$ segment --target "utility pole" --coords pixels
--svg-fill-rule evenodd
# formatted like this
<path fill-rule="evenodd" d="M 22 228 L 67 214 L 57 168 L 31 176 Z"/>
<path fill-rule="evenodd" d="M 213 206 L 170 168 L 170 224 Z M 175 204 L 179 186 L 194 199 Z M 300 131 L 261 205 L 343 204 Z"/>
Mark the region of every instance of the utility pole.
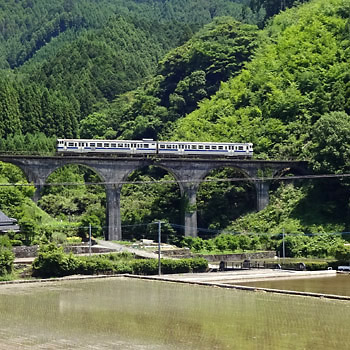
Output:
<path fill-rule="evenodd" d="M 91 242 L 92 244 L 91 239 L 91 223 L 89 223 L 89 254 L 91 257 Z"/>
<path fill-rule="evenodd" d="M 285 231 L 283 227 L 283 231 L 282 235 L 283 239 L 282 244 L 283 255 L 283 259 L 285 259 Z"/>

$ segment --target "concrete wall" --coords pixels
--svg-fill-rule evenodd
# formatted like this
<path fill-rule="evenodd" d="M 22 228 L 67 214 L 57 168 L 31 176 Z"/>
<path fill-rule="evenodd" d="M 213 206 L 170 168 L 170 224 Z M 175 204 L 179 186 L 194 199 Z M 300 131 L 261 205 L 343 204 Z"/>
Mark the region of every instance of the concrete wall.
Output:
<path fill-rule="evenodd" d="M 223 261 L 227 262 L 236 261 L 242 261 L 248 259 L 252 260 L 257 259 L 272 259 L 276 256 L 276 252 L 274 251 L 265 251 L 263 252 L 250 253 L 230 254 L 226 254 L 208 255 L 202 256 L 209 262 L 216 262 Z"/>

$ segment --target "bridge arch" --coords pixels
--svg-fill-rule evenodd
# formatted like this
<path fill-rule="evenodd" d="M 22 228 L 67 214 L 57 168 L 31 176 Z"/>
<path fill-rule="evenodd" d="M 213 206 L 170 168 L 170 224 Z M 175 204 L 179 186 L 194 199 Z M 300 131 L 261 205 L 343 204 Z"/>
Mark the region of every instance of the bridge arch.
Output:
<path fill-rule="evenodd" d="M 199 184 L 212 169 L 223 167 L 231 167 L 239 169 L 251 178 L 256 187 L 258 210 L 264 208 L 268 202 L 268 192 L 271 179 L 267 179 L 263 173 L 265 169 L 272 169 L 274 175 L 280 168 L 293 166 L 307 169 L 307 162 L 279 161 L 244 160 L 232 159 L 197 159 L 175 158 L 171 159 L 157 158 L 127 158 L 72 156 L 67 157 L 61 156 L 44 157 L 32 156 L 0 156 L 0 161 L 12 163 L 20 167 L 30 182 L 34 182 L 39 191 L 44 184 L 49 174 L 59 167 L 68 164 L 80 164 L 93 170 L 100 175 L 106 184 L 107 222 L 109 239 L 121 239 L 120 212 L 120 188 L 123 181 L 128 175 L 132 171 L 143 166 L 152 164 L 163 168 L 173 175 L 179 185 L 182 196 L 186 198 L 188 204 L 185 213 L 185 235 L 197 235 L 197 226 L 196 197 Z M 259 176 L 259 171 L 263 176 Z"/>
<path fill-rule="evenodd" d="M 254 182 L 247 172 L 235 166 L 229 167 L 216 167 L 210 171 L 199 186 L 197 195 L 198 203 L 197 207 L 198 211 L 198 226 L 214 230 L 220 230 L 226 227 L 233 221 L 242 215 L 255 210 L 256 200 L 256 188 Z M 204 233 L 200 235 L 204 237 L 209 234 Z"/>
<path fill-rule="evenodd" d="M 164 167 L 156 165 L 150 164 L 132 171 L 123 181 L 121 187 L 120 207 L 123 230 L 123 237 L 134 239 L 144 238 L 145 233 L 147 238 L 157 239 L 156 226 L 150 223 L 160 220 L 164 222 L 162 230 L 162 238 L 165 238 L 167 234 L 175 234 L 174 228 L 166 224 L 167 222 L 179 225 L 176 231 L 180 228 L 181 223 L 182 195 L 180 185 L 173 174 Z"/>

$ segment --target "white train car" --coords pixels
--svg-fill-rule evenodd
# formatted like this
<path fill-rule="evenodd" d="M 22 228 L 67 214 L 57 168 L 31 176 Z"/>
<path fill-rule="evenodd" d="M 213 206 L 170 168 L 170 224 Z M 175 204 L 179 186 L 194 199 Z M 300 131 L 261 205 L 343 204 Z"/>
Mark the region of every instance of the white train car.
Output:
<path fill-rule="evenodd" d="M 163 156 L 197 156 L 208 157 L 212 156 L 233 157 L 252 157 L 253 153 L 253 143 L 229 143 L 207 142 L 168 141 L 155 141 L 151 139 L 135 140 L 103 140 L 81 139 L 57 139 L 57 152 L 60 154 L 75 154 L 79 153 L 102 154 L 106 155 L 111 154 L 139 155 L 156 154 Z"/>
<path fill-rule="evenodd" d="M 251 157 L 253 154 L 253 143 L 232 143 L 198 142 L 172 142 L 158 141 L 158 153 L 162 155 L 168 155 L 166 154 L 183 156 L 184 155 L 213 156 L 236 157 Z"/>
<path fill-rule="evenodd" d="M 103 140 L 81 139 L 57 139 L 57 153 L 100 153 L 107 154 L 105 153 L 115 154 L 157 154 L 157 142 L 153 140 L 146 139 L 140 140 Z"/>

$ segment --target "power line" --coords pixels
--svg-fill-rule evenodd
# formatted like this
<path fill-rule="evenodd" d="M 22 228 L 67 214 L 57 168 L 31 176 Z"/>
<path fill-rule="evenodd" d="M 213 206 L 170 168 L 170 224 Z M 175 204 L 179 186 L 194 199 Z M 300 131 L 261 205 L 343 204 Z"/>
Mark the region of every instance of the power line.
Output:
<path fill-rule="evenodd" d="M 17 187 L 36 186 L 86 186 L 109 185 L 142 184 L 169 184 L 188 183 L 193 184 L 197 183 L 220 182 L 242 182 L 281 181 L 288 181 L 308 179 L 317 179 L 346 178 L 350 177 L 350 174 L 346 173 L 347 174 L 329 174 L 307 175 L 288 176 L 266 177 L 252 177 L 232 178 L 228 178 L 224 179 L 220 178 L 191 179 L 187 180 L 163 180 L 131 181 L 109 182 L 71 182 L 49 183 L 0 183 L 0 187 L 13 186 Z"/>

